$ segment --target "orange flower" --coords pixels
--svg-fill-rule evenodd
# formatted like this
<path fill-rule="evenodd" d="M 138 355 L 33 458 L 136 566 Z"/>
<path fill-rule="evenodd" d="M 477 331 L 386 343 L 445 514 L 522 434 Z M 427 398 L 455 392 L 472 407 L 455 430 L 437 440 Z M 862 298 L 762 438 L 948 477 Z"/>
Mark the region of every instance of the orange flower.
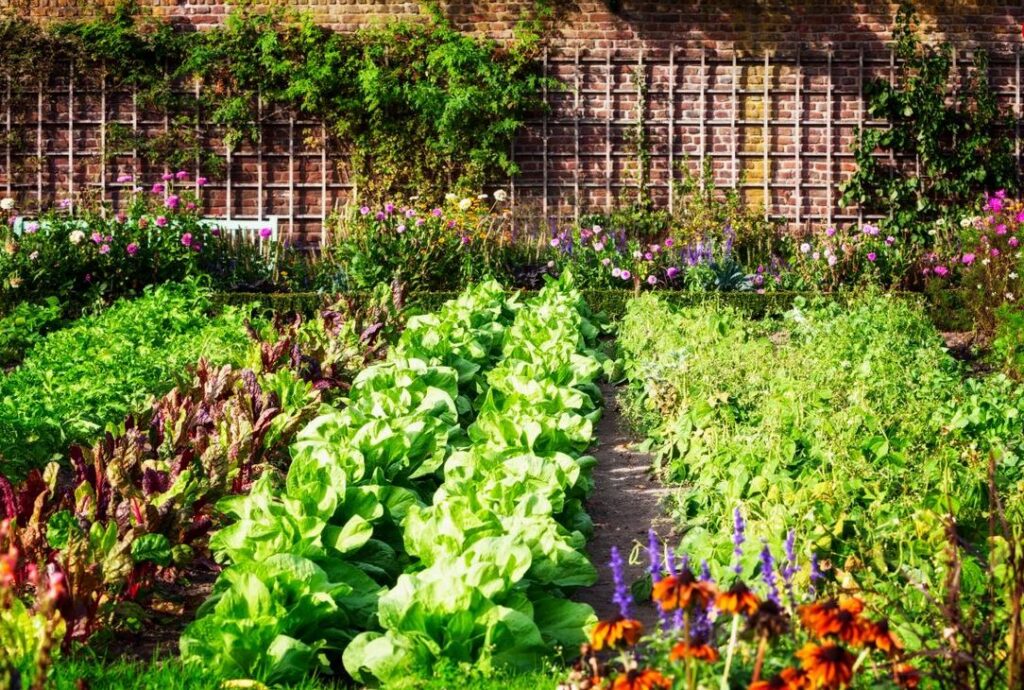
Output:
<path fill-rule="evenodd" d="M 671 680 L 654 669 L 644 669 L 642 670 L 631 670 L 621 674 L 616 677 L 612 686 L 612 690 L 671 690 Z"/>
<path fill-rule="evenodd" d="M 804 627 L 819 637 L 834 636 L 851 645 L 858 645 L 863 643 L 867 634 L 867 629 L 860 617 L 864 607 L 863 602 L 854 597 L 842 596 L 839 601 L 832 600 L 817 602 L 801 607 L 800 616 Z"/>
<path fill-rule="evenodd" d="M 760 604 L 759 598 L 742 582 L 735 582 L 727 592 L 718 594 L 715 600 L 715 605 L 722 613 L 753 615 L 757 610 Z"/>
<path fill-rule="evenodd" d="M 808 687 L 808 679 L 806 674 L 802 669 L 789 668 L 785 668 L 780 674 L 768 680 L 757 681 L 749 686 L 749 690 L 802 690 Z"/>
<path fill-rule="evenodd" d="M 670 658 L 674 661 L 679 661 L 688 658 L 693 658 L 700 661 L 705 661 L 709 663 L 715 663 L 719 658 L 719 654 L 714 648 L 706 644 L 692 644 L 685 642 L 680 642 L 673 647 L 670 653 Z"/>
<path fill-rule="evenodd" d="M 636 620 L 618 617 L 608 621 L 599 621 L 591 632 L 591 641 L 595 651 L 617 647 L 623 643 L 631 647 L 636 644 L 643 632 L 643 624 Z"/>
<path fill-rule="evenodd" d="M 714 598 L 715 589 L 710 583 L 697 580 L 689 570 L 684 570 L 681 574 L 668 576 L 653 585 L 652 598 L 659 602 L 664 610 L 685 609 L 692 606 L 705 607 Z"/>
<path fill-rule="evenodd" d="M 853 675 L 854 656 L 844 648 L 832 643 L 819 646 L 808 642 L 796 655 L 800 660 L 808 678 L 813 688 L 838 688 L 849 684 Z"/>
<path fill-rule="evenodd" d="M 899 687 L 904 688 L 913 689 L 917 688 L 920 682 L 920 674 L 915 668 L 905 663 L 901 663 L 894 666 L 893 671 L 894 680 Z"/>
<path fill-rule="evenodd" d="M 902 650 L 903 646 L 900 640 L 892 633 L 886 620 L 881 620 L 876 622 L 869 622 L 865 624 L 865 644 L 873 647 L 891 656 Z"/>

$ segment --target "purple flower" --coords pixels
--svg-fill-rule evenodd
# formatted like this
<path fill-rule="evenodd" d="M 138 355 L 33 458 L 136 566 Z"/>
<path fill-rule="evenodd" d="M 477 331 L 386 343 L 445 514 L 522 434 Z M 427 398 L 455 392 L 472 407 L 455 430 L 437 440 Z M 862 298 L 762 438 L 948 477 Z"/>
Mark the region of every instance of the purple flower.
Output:
<path fill-rule="evenodd" d="M 175 173 L 175 178 L 180 181 L 182 180 L 186 180 L 190 177 L 190 173 L 184 170 L 180 170 Z"/>
<path fill-rule="evenodd" d="M 797 604 L 793 586 L 793 578 L 798 569 L 795 548 L 795 543 L 796 531 L 791 529 L 788 533 L 784 545 L 784 550 L 786 558 L 786 563 L 781 570 L 782 575 L 791 607 L 795 611 Z"/>
<path fill-rule="evenodd" d="M 666 271 L 666 275 L 668 280 L 673 280 L 679 275 L 680 271 L 679 267 L 671 266 Z"/>
<path fill-rule="evenodd" d="M 70 198 L 65 198 L 60 201 L 59 206 L 62 209 L 67 209 L 71 207 L 72 202 Z M 90 278 L 91 281 L 91 275 Z"/>
<path fill-rule="evenodd" d="M 891 236 L 887 236 L 885 240 L 885 244 L 889 246 L 893 245 L 895 241 L 894 237 L 890 235 Z"/>
<path fill-rule="evenodd" d="M 999 224 L 995 230 L 995 234 L 1000 235 L 1005 235 L 1007 232 L 1007 226 L 1004 224 Z"/>
<path fill-rule="evenodd" d="M 648 252 L 644 254 L 644 259 L 648 261 L 654 260 L 653 259 L 653 254 L 650 252 Z"/>
<path fill-rule="evenodd" d="M 217 237 L 221 236 L 221 229 L 217 226 L 216 226 L 212 228 L 210 232 L 212 236 Z"/>
<path fill-rule="evenodd" d="M 425 224 L 425 220 L 421 218 L 418 218 L 415 222 L 416 227 L 420 227 Z"/>
<path fill-rule="evenodd" d="M 662 570 L 661 557 L 661 550 L 657 534 L 653 528 L 649 528 L 648 537 L 648 546 L 647 546 L 649 561 L 648 571 L 650 574 L 653 582 L 659 582 Z"/>
<path fill-rule="evenodd" d="M 204 186 L 208 184 L 208 179 L 205 177 L 200 176 L 196 180 L 196 185 L 200 187 Z"/>
<path fill-rule="evenodd" d="M 870 252 L 867 254 L 867 258 L 869 262 L 874 262 L 877 258 L 877 254 L 874 252 Z"/>
<path fill-rule="evenodd" d="M 657 282 L 657 278 L 653 275 L 649 275 L 646 280 L 646 281 L 649 285 L 654 286 Z"/>
<path fill-rule="evenodd" d="M 971 253 L 965 253 L 962 257 L 962 263 L 965 265 L 969 265 L 973 263 L 975 259 L 975 254 Z"/>
<path fill-rule="evenodd" d="M 442 209 L 438 208 L 434 208 L 431 212 L 431 214 L 435 217 L 441 217 L 443 213 Z"/>
<path fill-rule="evenodd" d="M 1002 197 L 998 195 L 988 199 L 987 208 L 994 213 L 997 213 L 1001 211 L 1003 207 Z"/>
<path fill-rule="evenodd" d="M 674 246 L 674 239 L 672 238 L 668 238 L 664 241 L 664 245 L 666 248 L 670 248 Z"/>
<path fill-rule="evenodd" d="M 406 225 L 402 224 L 401 224 L 397 226 L 396 231 L 396 232 L 400 234 L 405 232 L 407 228 L 406 229 Z"/>
<path fill-rule="evenodd" d="M 876 226 L 869 224 L 864 224 L 862 227 L 862 232 L 870 236 L 876 236 L 879 234 L 879 230 Z"/>
<path fill-rule="evenodd" d="M 612 572 L 615 591 L 614 590 L 613 602 L 618 605 L 620 614 L 623 618 L 630 618 L 630 610 L 633 600 L 624 576 L 624 562 L 616 546 L 611 547 L 609 565 Z"/>
<path fill-rule="evenodd" d="M 159 194 L 163 193 L 165 189 L 164 185 L 160 183 L 155 183 L 151 189 L 151 193 L 155 194 Z"/>
<path fill-rule="evenodd" d="M 621 272 L 621 276 L 623 280 L 630 280 L 632 276 L 632 275 L 629 270 L 624 270 Z"/>
<path fill-rule="evenodd" d="M 461 238 L 461 244 L 464 245 L 468 244 L 470 242 L 470 238 L 467 236 L 463 235 Z"/>
<path fill-rule="evenodd" d="M 96 244 L 101 244 L 104 240 L 103 235 L 97 232 L 93 232 L 91 235 L 91 240 Z"/>
<path fill-rule="evenodd" d="M 831 237 L 835 235 L 837 230 L 833 227 L 828 227 L 825 232 L 826 236 Z"/>
<path fill-rule="evenodd" d="M 395 205 L 393 203 L 389 202 L 385 204 L 385 213 L 389 215 L 393 213 L 395 209 Z"/>
<path fill-rule="evenodd" d="M 557 247 L 559 246 L 560 242 L 559 238 L 552 238 L 549 243 L 551 247 Z"/>
<path fill-rule="evenodd" d="M 370 212 L 370 208 L 366 206 L 362 206 L 359 211 L 362 216 L 367 216 Z"/>
<path fill-rule="evenodd" d="M 131 174 L 120 174 L 117 178 L 117 183 L 124 183 L 131 182 L 133 178 Z"/>
<path fill-rule="evenodd" d="M 272 234 L 272 229 L 269 227 L 264 227 L 259 230 L 259 236 L 263 239 L 269 239 Z"/>
<path fill-rule="evenodd" d="M 375 215 L 376 220 L 381 221 L 385 219 L 387 215 L 382 211 L 378 211 Z"/>
<path fill-rule="evenodd" d="M 193 238 L 192 234 L 186 232 L 181 236 L 180 240 L 182 245 L 186 247 L 191 246 Z"/>
<path fill-rule="evenodd" d="M 162 180 L 166 182 L 166 181 L 170 181 L 174 179 L 174 175 L 170 173 L 164 173 L 161 177 Z"/>
<path fill-rule="evenodd" d="M 139 249 L 139 245 L 133 241 L 126 246 L 126 253 L 130 256 L 135 256 Z"/>
<path fill-rule="evenodd" d="M 177 195 L 173 195 L 168 196 L 165 202 L 165 206 L 169 209 L 173 210 L 177 209 L 180 203 L 180 199 Z"/>
<path fill-rule="evenodd" d="M 761 575 L 762 579 L 765 584 L 768 591 L 768 598 L 778 605 L 780 603 L 775 570 L 775 560 L 766 541 L 761 552 L 761 562 L 762 568 Z"/>
<path fill-rule="evenodd" d="M 1019 243 L 1019 242 L 1018 238 L 1014 236 L 1015 237 L 1010 237 L 1008 241 L 1009 246 L 1013 247 L 1014 248 L 1018 247 Z"/>
<path fill-rule="evenodd" d="M 38 222 L 33 221 L 25 224 L 24 229 L 25 234 L 33 234 L 38 231 L 40 227 Z"/>
<path fill-rule="evenodd" d="M 734 560 L 733 570 L 738 575 L 742 573 L 742 569 L 743 545 L 745 541 L 745 521 L 739 508 L 737 506 L 734 510 L 734 528 L 732 540 L 734 547 L 733 552 Z"/>

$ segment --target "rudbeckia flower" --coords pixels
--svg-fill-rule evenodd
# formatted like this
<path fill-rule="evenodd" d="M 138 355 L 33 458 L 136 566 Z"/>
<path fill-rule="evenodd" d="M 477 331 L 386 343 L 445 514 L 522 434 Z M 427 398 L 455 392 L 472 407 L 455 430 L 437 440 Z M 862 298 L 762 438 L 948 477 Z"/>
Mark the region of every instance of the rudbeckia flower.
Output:
<path fill-rule="evenodd" d="M 637 620 L 618 617 L 608 621 L 599 621 L 591 632 L 591 642 L 595 651 L 618 647 L 622 644 L 631 647 L 635 645 L 643 633 L 643 624 Z"/>
<path fill-rule="evenodd" d="M 865 634 L 865 644 L 869 645 L 890 656 L 902 650 L 903 646 L 899 639 L 892 632 L 889 627 L 888 621 L 884 620 L 866 623 L 864 628 Z"/>
<path fill-rule="evenodd" d="M 839 601 L 832 600 L 817 602 L 801 607 L 800 612 L 801 621 L 808 630 L 819 637 L 834 636 L 851 645 L 858 645 L 864 642 L 866 635 L 866 627 L 860 616 L 864 607 L 863 602 L 854 597 L 842 596 Z"/>
<path fill-rule="evenodd" d="M 908 664 L 904 663 L 900 663 L 893 667 L 893 675 L 895 683 L 902 688 L 914 689 L 918 687 L 920 682 L 920 673 L 914 668 Z"/>
<path fill-rule="evenodd" d="M 612 686 L 613 690 L 671 690 L 671 680 L 654 669 L 643 669 L 641 670 L 631 670 L 617 676 Z"/>
<path fill-rule="evenodd" d="M 711 583 L 697 580 L 689 570 L 685 570 L 678 575 L 671 575 L 654 584 L 652 595 L 653 599 L 659 602 L 663 610 L 685 609 L 695 606 L 703 609 L 715 597 L 715 589 Z"/>
<path fill-rule="evenodd" d="M 838 688 L 849 685 L 853 675 L 854 655 L 844 648 L 832 643 L 828 643 L 820 646 L 812 643 L 807 643 L 796 655 L 800 660 L 813 688 Z"/>
<path fill-rule="evenodd" d="M 808 687 L 809 683 L 806 673 L 802 669 L 788 668 L 784 668 L 779 674 L 768 680 L 763 680 L 752 683 L 749 687 L 749 690 L 802 690 Z"/>
<path fill-rule="evenodd" d="M 692 658 L 701 661 L 712 663 L 716 662 L 719 658 L 719 654 L 714 648 L 707 644 L 693 644 L 686 642 L 681 642 L 674 645 L 670 653 L 670 658 L 674 661 L 679 661 L 688 658 Z"/>
<path fill-rule="evenodd" d="M 744 614 L 748 616 L 753 615 L 758 609 L 761 600 L 742 582 L 736 581 L 727 592 L 719 593 L 715 600 L 715 606 L 720 612 L 730 614 Z"/>

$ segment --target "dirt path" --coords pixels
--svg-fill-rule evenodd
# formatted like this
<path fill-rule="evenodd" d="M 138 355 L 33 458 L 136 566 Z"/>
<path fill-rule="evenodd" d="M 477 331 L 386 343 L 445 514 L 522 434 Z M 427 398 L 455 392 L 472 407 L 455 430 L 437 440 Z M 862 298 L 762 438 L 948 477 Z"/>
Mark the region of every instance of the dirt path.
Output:
<path fill-rule="evenodd" d="M 612 600 L 614 588 L 608 563 L 611 546 L 617 546 L 626 560 L 637 543 L 646 545 L 649 528 L 653 526 L 663 539 L 670 537 L 672 523 L 661 507 L 661 501 L 669 491 L 650 476 L 651 454 L 634 451 L 630 446 L 635 441 L 621 412 L 615 386 L 606 384 L 601 387 L 605 400 L 605 412 L 597 427 L 596 465 L 594 472 L 595 489 L 586 506 L 595 526 L 594 536 L 586 548 L 591 560 L 598 569 L 599 579 L 595 585 L 580 591 L 575 598 L 592 605 L 600 618 L 614 616 L 618 609 Z M 641 563 L 627 566 L 627 578 L 630 582 L 643 576 L 647 555 L 641 554 Z M 637 607 L 638 617 L 648 625 L 656 619 L 653 607 L 649 604 Z"/>

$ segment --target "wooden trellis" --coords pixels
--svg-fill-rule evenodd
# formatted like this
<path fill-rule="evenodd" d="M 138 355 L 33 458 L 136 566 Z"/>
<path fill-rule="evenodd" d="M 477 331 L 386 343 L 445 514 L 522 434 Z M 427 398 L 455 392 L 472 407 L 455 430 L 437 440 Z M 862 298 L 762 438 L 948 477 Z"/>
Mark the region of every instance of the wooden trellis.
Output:
<path fill-rule="evenodd" d="M 651 162 L 650 190 L 656 202 L 674 208 L 670 190 L 684 166 L 696 174 L 704 157 L 711 159 L 715 187 L 737 187 L 755 203 L 764 203 L 765 215 L 799 225 L 857 222 L 866 218 L 859 208 L 840 208 L 838 188 L 854 167 L 850 145 L 857 129 L 882 125 L 867 118 L 864 87 L 872 78 L 892 79 L 898 63 L 893 52 L 866 55 L 864 50 L 805 49 L 791 55 L 743 54 L 682 45 L 611 44 L 606 48 L 575 45 L 545 51 L 542 72 L 561 81 L 564 87 L 543 90 L 550 108 L 527 126 L 510 148 L 522 171 L 512 179 L 494 183 L 509 190 L 514 206 L 531 205 L 546 215 L 575 220 L 587 210 L 608 209 L 637 190 L 640 157 L 628 134 L 641 126 Z M 109 134 L 115 125 L 135 133 L 174 132 L 169 115 L 143 111 L 137 92 L 114 89 L 103 77 L 78 75 L 70 65 L 65 75 L 46 83 L 7 84 L 2 88 L 5 141 L 0 186 L 26 210 L 91 193 L 117 206 L 132 183 L 118 182 L 118 175 L 131 172 L 140 183 L 151 184 L 165 169 L 151 169 L 137 149 L 118 151 Z M 202 189 L 193 185 L 209 215 L 253 220 L 276 216 L 289 239 L 315 239 L 327 215 L 358 192 L 348 178 L 345 158 L 329 149 L 324 125 L 286 112 L 267 113 L 261 100 L 258 144 L 229 150 L 219 129 L 203 119 L 198 107 L 202 96 L 199 83 L 186 87 L 197 103 L 192 136 L 223 160 L 223 172 Z M 1013 149 L 1020 162 L 1022 109 L 1021 53 L 992 54 L 989 79 L 1013 118 Z M 972 55 L 961 51 L 956 55 L 958 69 L 969 69 Z M 194 180 L 204 173 L 198 157 L 191 171 Z M 638 102 L 641 92 L 633 73 L 646 83 L 644 102 Z"/>

